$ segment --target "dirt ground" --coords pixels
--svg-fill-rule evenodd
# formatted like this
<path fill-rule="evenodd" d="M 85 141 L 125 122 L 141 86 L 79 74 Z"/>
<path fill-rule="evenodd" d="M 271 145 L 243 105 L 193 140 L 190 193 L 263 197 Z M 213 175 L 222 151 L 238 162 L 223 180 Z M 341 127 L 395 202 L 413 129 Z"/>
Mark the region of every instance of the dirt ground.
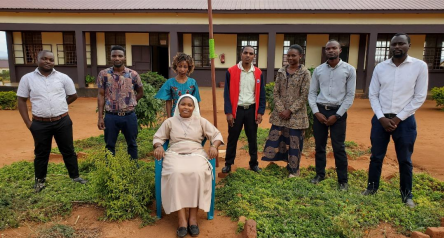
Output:
<path fill-rule="evenodd" d="M 139 228 L 140 220 L 135 220 L 118 223 L 103 222 L 98 220 L 102 213 L 102 209 L 92 206 L 77 206 L 71 216 L 59 219 L 58 223 L 71 225 L 77 229 L 90 229 L 100 232 L 99 237 L 129 237 L 133 238 L 144 237 L 175 237 L 176 222 L 177 216 L 173 214 L 164 217 L 152 226 Z M 426 171 L 436 178 L 444 181 L 444 168 L 441 161 L 441 149 L 444 140 L 444 112 L 436 109 L 434 101 L 426 101 L 416 114 L 418 133 L 413 156 L 414 171 Z M 31 134 L 24 124 L 17 109 L 13 111 L 0 111 L 0 141 L 0 167 L 22 160 L 33 161 L 33 140 Z M 355 142 L 362 148 L 370 147 L 370 133 L 371 125 L 370 121 L 373 114 L 368 99 L 356 99 L 348 115 L 346 140 Z M 104 132 L 97 130 L 96 98 L 81 98 L 68 107 L 74 124 L 74 139 L 77 140 L 99 135 Z M 200 213 L 200 218 L 201 237 L 240 237 L 235 234 L 237 224 L 226 217 L 216 215 L 220 212 L 216 211 L 215 220 L 207 221 L 203 212 Z M 24 223 L 21 228 L 8 230 L 0 232 L 0 237 L 27 237 L 35 235 L 43 227 L 48 225 Z M 213 113 L 211 88 L 200 88 L 202 102 L 200 103 L 202 116 L 213 122 Z M 383 168 L 383 176 L 388 177 L 398 172 L 396 156 L 393 143 L 391 141 Z M 217 89 L 217 111 L 218 127 L 226 140 L 228 131 L 223 108 L 223 89 Z M 368 170 L 369 156 L 363 156 L 353 160 L 349 160 L 349 165 L 355 169 Z M 238 149 L 238 155 L 235 162 L 235 166 L 247 168 L 249 157 L 246 151 Z M 314 164 L 313 153 L 301 160 L 301 166 L 306 167 Z M 270 128 L 268 111 L 260 127 L 265 128 Z M 331 153 L 327 160 L 327 168 L 334 167 L 334 160 Z M 373 237 L 378 237 L 379 227 L 369 233 Z M 220 172 L 225 162 L 221 159 L 216 172 Z M 220 147 L 221 152 L 220 156 L 224 158 L 225 147 Z M 264 167 L 269 163 L 260 161 L 259 166 Z M 55 163 L 61 159 L 50 159 Z M 277 163 L 283 166 L 285 163 Z M 78 217 L 77 224 L 74 224 Z"/>

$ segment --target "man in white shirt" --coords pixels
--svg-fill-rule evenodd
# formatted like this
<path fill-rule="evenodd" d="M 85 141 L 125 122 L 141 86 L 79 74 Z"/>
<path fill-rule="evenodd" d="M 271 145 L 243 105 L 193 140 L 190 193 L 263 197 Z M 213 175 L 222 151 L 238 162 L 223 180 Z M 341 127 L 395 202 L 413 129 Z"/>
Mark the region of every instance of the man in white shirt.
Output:
<path fill-rule="evenodd" d="M 88 182 L 79 176 L 77 156 L 74 151 L 72 127 L 72 122 L 68 114 L 68 105 L 76 100 L 77 96 L 73 81 L 67 75 L 57 71 L 54 68 L 54 56 L 52 52 L 44 50 L 38 53 L 38 68 L 32 72 L 25 75 L 21 78 L 17 92 L 19 112 L 28 129 L 30 130 L 34 139 L 35 148 L 34 152 L 35 156 L 34 162 L 35 174 L 35 192 L 39 192 L 45 188 L 45 182 L 49 157 L 51 149 L 52 139 L 54 137 L 61 153 L 70 177 L 73 181 L 83 184 Z M 29 118 L 27 105 L 26 103 L 28 98 L 30 99 L 32 108 L 32 122 Z"/>
<path fill-rule="evenodd" d="M 407 53 L 410 47 L 410 38 L 407 34 L 397 33 L 391 40 L 390 50 L 393 56 L 392 58 L 378 64 L 374 70 L 369 90 L 369 97 L 372 108 L 375 114 L 372 120 L 371 139 L 372 146 L 369 170 L 368 185 L 366 190 L 361 194 L 368 195 L 376 193 L 378 189 L 383 161 L 386 153 L 388 144 L 391 135 L 395 144 L 395 148 L 399 165 L 400 175 L 400 190 L 403 202 L 411 208 L 415 207 L 412 194 L 412 170 L 413 168 L 411 158 L 417 134 L 414 113 L 424 102 L 427 96 L 428 82 L 428 67 L 424 61 L 408 56 Z"/>

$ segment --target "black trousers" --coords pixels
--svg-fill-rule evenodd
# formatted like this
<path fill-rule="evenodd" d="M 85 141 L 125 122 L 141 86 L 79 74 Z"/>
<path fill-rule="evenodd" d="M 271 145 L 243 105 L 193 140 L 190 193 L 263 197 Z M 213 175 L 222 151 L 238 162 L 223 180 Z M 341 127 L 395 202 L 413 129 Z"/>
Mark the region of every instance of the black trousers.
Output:
<path fill-rule="evenodd" d="M 237 144 L 241 131 L 244 126 L 246 137 L 247 135 L 248 141 L 250 158 L 249 167 L 258 166 L 257 147 L 257 130 L 258 126 L 255 119 L 255 106 L 253 103 L 247 110 L 242 107 L 238 107 L 237 110 L 234 126 L 232 127 L 228 126 L 228 139 L 226 155 L 225 161 L 225 165 L 233 165 L 236 155 Z"/>
<path fill-rule="evenodd" d="M 326 125 L 319 122 L 315 116 L 314 118 L 313 129 L 314 139 L 315 137 L 316 153 L 315 158 L 316 174 L 323 178 L 325 177 L 326 157 L 326 147 L 328 136 L 328 131 L 330 128 L 330 136 L 334 154 L 336 169 L 339 183 L 348 183 L 348 162 L 346 153 L 345 149 L 345 145 L 346 125 L 347 113 L 345 113 L 337 122 L 329 127 Z M 326 110 L 325 108 L 319 107 L 319 112 L 324 115 L 327 119 L 331 116 L 336 114 L 338 110 Z"/>
<path fill-rule="evenodd" d="M 31 125 L 30 130 L 34 139 L 35 148 L 34 152 L 35 156 L 34 162 L 35 172 L 35 177 L 39 179 L 44 179 L 47 173 L 47 169 L 52 141 L 53 136 L 61 153 L 70 178 L 75 178 L 79 177 L 77 156 L 74 151 L 73 138 L 72 122 L 69 115 L 57 121 L 51 122 L 33 121 Z"/>
<path fill-rule="evenodd" d="M 386 132 L 375 115 L 372 119 L 371 140 L 372 145 L 369 169 L 368 185 L 368 189 L 378 190 L 382 168 L 388 145 L 390 141 L 390 136 L 393 139 L 399 165 L 400 179 L 400 190 L 403 202 L 407 199 L 412 198 L 412 187 L 413 167 L 411 158 L 412 156 L 417 135 L 416 122 L 414 114 L 403 121 L 401 121 L 396 129 L 392 132 Z"/>

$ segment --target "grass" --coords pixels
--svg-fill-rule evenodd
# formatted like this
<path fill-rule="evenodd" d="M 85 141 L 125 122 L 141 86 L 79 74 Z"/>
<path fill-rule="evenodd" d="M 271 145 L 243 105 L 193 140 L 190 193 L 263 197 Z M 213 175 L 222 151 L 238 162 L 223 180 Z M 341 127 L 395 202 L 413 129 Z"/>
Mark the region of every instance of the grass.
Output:
<path fill-rule="evenodd" d="M 122 220 L 132 218 L 137 216 L 141 217 L 144 225 L 154 222 L 147 205 L 151 203 L 154 192 L 154 163 L 141 161 L 136 164 L 130 162 L 126 150 L 126 143 L 120 136 L 115 158 L 105 158 L 103 135 L 82 140 L 75 141 L 76 150 L 87 152 L 87 160 L 79 160 L 79 168 L 80 176 L 91 182 L 85 185 L 71 182 L 63 163 L 49 163 L 45 189 L 39 193 L 34 193 L 34 165 L 30 162 L 19 162 L 0 168 L 0 230 L 18 227 L 22 221 L 45 222 L 52 221 L 55 216 L 66 216 L 70 214 L 74 203 L 89 203 L 98 204 L 106 208 L 104 220 Z M 139 134 L 139 153 L 141 158 L 147 158 L 152 149 L 152 139 L 156 129 L 142 129 Z M 116 166 L 114 170 L 110 170 L 110 166 Z M 106 199 L 112 197 L 111 201 Z"/>
<path fill-rule="evenodd" d="M 309 181 L 315 174 L 313 166 L 307 169 L 301 169 L 301 177 L 288 179 L 286 169 L 272 163 L 260 173 L 239 169 L 220 182 L 220 185 L 216 192 L 216 208 L 236 221 L 242 215 L 257 222 L 258 237 L 362 237 L 366 231 L 375 227 L 381 222 L 389 223 L 401 233 L 408 235 L 415 230 L 424 231 L 426 227 L 439 226 L 440 218 L 444 216 L 444 183 L 436 180 L 426 174 L 414 174 L 414 199 L 418 206 L 414 209 L 407 208 L 401 201 L 399 190 L 399 176 L 391 180 L 382 182 L 379 192 L 373 196 L 363 196 L 359 193 L 366 187 L 367 176 L 364 171 L 356 171 L 349 174 L 349 183 L 350 187 L 348 192 L 341 192 L 337 190 L 336 173 L 332 170 L 328 170 L 326 180 L 317 185 L 313 185 Z"/>
<path fill-rule="evenodd" d="M 140 130 L 137 138 L 138 150 L 140 159 L 147 158 L 149 154 L 153 151 L 152 140 L 153 136 L 157 130 L 157 128 L 145 128 Z M 74 141 L 74 148 L 76 153 L 80 152 L 89 153 L 95 151 L 105 150 L 104 135 L 99 135 L 101 136 L 91 137 L 86 139 Z M 120 133 L 116 145 L 116 150 L 125 150 L 126 152 L 127 147 L 125 139 L 122 133 Z M 51 150 L 51 153 L 61 154 L 57 147 Z"/>
<path fill-rule="evenodd" d="M 257 141 L 258 151 L 262 151 L 263 149 L 269 133 L 269 129 L 258 128 L 257 135 Z M 244 130 L 242 130 L 240 135 L 239 140 L 243 142 L 247 142 L 247 137 Z M 248 143 L 247 143 L 241 147 L 241 149 L 248 150 Z"/>
<path fill-rule="evenodd" d="M 356 142 L 352 141 L 345 141 L 345 148 L 347 155 L 348 155 L 353 159 L 359 158 L 360 157 L 364 155 L 370 155 L 371 153 L 371 147 L 365 148 L 367 149 L 362 149 Z"/>

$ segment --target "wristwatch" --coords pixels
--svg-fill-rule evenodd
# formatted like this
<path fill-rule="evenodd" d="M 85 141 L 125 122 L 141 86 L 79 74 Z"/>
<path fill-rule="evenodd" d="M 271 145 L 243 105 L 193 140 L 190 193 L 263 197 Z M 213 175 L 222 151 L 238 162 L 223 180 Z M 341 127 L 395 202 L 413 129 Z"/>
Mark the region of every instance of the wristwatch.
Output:
<path fill-rule="evenodd" d="M 335 114 L 336 118 L 339 119 L 343 116 L 338 115 L 340 114 Z"/>

